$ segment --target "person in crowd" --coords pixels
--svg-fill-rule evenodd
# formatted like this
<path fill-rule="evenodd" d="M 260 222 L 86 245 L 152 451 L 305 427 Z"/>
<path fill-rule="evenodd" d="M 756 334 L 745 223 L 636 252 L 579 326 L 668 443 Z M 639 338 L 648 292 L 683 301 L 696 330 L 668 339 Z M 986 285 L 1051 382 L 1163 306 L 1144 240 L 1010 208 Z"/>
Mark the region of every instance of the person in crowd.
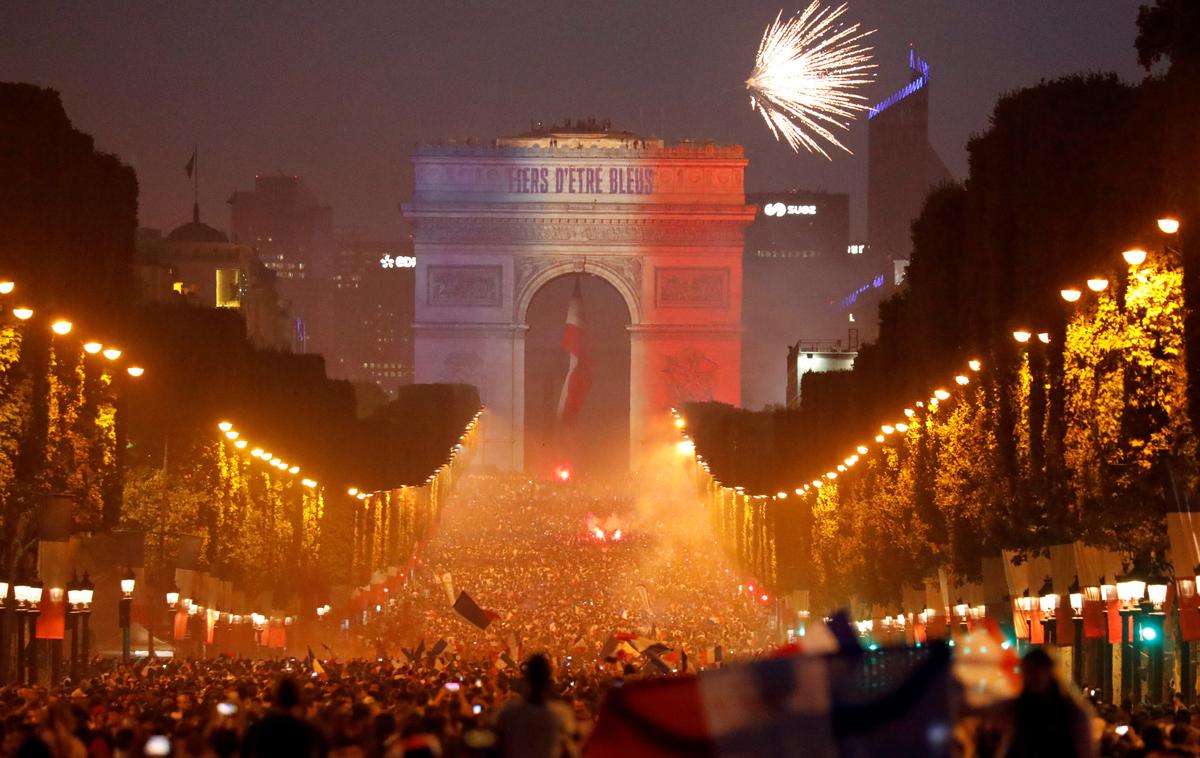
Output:
<path fill-rule="evenodd" d="M 560 701 L 551 701 L 551 664 L 544 655 L 533 655 L 526 661 L 524 680 L 525 690 L 521 696 L 506 703 L 497 716 L 496 733 L 501 755 L 505 758 L 562 758 L 576 754 L 573 748 L 575 734 L 573 712 L 563 707 Z"/>
<path fill-rule="evenodd" d="M 1033 758 L 1041 756 L 1052 756 L 1068 758 L 1093 758 L 1098 755 L 1091 725 L 1091 717 L 1088 707 L 1074 696 L 1058 679 L 1053 659 L 1041 648 L 1033 648 L 1022 658 L 1021 669 L 1023 684 L 1022 691 L 1013 704 L 1010 727 L 1000 753 L 1007 758 Z"/>

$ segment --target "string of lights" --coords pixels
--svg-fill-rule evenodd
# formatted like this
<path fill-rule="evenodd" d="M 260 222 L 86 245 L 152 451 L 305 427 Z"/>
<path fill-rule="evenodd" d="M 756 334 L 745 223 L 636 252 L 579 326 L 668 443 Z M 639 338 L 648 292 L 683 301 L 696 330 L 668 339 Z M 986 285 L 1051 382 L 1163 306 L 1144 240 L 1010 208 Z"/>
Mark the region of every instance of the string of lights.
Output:
<path fill-rule="evenodd" d="M 293 476 L 300 474 L 301 470 L 300 466 L 290 463 L 274 453 L 268 448 L 256 445 L 254 446 L 235 428 L 233 423 L 228 421 L 221 421 L 217 425 L 223 439 L 229 443 L 237 450 L 277 470 L 282 474 L 287 474 Z M 304 487 L 312 489 L 319 486 L 318 481 L 304 476 L 300 481 Z"/>
<path fill-rule="evenodd" d="M 940 387 L 932 391 L 928 399 L 919 401 L 903 409 L 904 419 L 881 424 L 874 438 L 875 445 L 883 445 L 891 439 L 902 445 L 910 422 L 920 407 L 932 411 L 953 399 L 953 390 Z M 788 492 L 782 489 L 770 497 L 775 500 L 786 500 L 790 494 L 801 496 L 812 494 L 826 484 L 835 480 L 878 449 L 868 444 L 858 444 L 833 468 Z M 696 463 L 702 470 L 711 475 L 710 467 L 696 449 L 694 443 L 686 433 L 687 420 L 673 407 L 671 413 L 682 438 L 678 445 L 679 452 L 694 456 Z M 1012 331 L 1012 338 L 1019 344 L 1030 343 L 1035 337 L 1041 344 L 1050 344 L 1051 336 L 1047 330 L 1036 331 L 1024 326 Z M 967 363 L 967 370 L 954 376 L 954 386 L 965 387 L 971 383 L 971 376 L 980 372 L 984 366 L 978 358 L 972 358 Z M 1122 251 L 1122 258 L 1133 269 L 1147 260 L 1147 252 L 1139 247 Z M 1169 237 L 1178 233 L 1181 224 L 1177 219 L 1166 217 L 1157 220 L 1158 230 Z M 1109 287 L 1108 277 L 1095 275 L 1086 279 L 1086 288 L 1093 293 L 1101 293 Z M 1068 303 L 1075 303 L 1081 300 L 1084 291 L 1073 286 L 1060 289 L 1060 297 Z M 732 487 L 733 492 L 745 492 L 742 487 Z M 763 499 L 769 496 L 763 494 L 752 497 Z"/>
<path fill-rule="evenodd" d="M 89 339 L 80 345 L 86 354 L 99 355 L 111 362 L 116 362 L 123 357 L 128 358 L 124 350 L 112 344 L 107 345 L 95 339 Z M 57 337 L 64 337 L 79 331 L 75 322 L 65 317 L 57 317 L 48 323 L 50 329 Z M 10 314 L 20 322 L 27 323 L 34 319 L 35 310 L 24 302 L 9 308 Z M 0 279 L 0 296 L 8 297 L 17 291 L 16 283 L 8 279 Z M 144 367 L 134 363 L 128 363 L 125 370 L 128 375 L 134 378 L 140 378 L 145 372 Z"/>
<path fill-rule="evenodd" d="M 485 409 L 481 407 L 472 417 L 459 436 L 455 445 L 451 448 L 447 459 L 426 478 L 422 486 L 426 486 L 432 483 L 445 469 L 453 464 L 458 456 L 464 453 L 466 449 L 464 443 L 475 430 Z M 357 486 L 350 486 L 347 490 L 348 495 L 361 501 L 365 501 L 371 497 L 382 494 L 388 490 L 367 491 Z"/>

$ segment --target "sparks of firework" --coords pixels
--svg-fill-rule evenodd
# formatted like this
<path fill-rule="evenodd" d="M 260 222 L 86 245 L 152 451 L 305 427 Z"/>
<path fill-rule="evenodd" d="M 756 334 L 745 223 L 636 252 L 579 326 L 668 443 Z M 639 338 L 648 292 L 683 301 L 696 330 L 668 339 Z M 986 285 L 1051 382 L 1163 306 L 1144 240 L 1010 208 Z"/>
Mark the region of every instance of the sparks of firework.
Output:
<path fill-rule="evenodd" d="M 752 109 L 759 112 L 777 140 L 782 137 L 796 153 L 802 147 L 830 158 L 819 139 L 850 153 L 832 132 L 833 128 L 845 130 L 856 113 L 867 110 L 866 98 L 854 90 L 873 80 L 871 48 L 860 43 L 874 31 L 860 31 L 859 24 L 837 23 L 847 8 L 845 3 L 833 9 L 821 7 L 819 0 L 815 0 L 801 13 L 784 21 L 781 11 L 763 34 L 750 78 L 746 82 Z"/>

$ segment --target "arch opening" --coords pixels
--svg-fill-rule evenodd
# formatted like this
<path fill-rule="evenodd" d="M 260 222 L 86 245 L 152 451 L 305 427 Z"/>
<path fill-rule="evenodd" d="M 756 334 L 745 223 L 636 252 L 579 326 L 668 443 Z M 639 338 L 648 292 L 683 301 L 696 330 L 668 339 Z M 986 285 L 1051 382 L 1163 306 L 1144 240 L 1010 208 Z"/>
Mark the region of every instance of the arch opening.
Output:
<path fill-rule="evenodd" d="M 603 277 L 588 273 L 568 273 L 551 278 L 534 292 L 525 311 L 524 385 L 525 467 L 528 472 L 549 477 L 563 465 L 579 476 L 626 471 L 629 465 L 630 413 L 630 310 L 623 295 Z M 591 384 L 574 424 L 567 426 L 558 419 L 559 400 L 569 365 L 569 355 L 562 346 L 568 306 L 577 282 L 580 287 L 591 368 Z"/>

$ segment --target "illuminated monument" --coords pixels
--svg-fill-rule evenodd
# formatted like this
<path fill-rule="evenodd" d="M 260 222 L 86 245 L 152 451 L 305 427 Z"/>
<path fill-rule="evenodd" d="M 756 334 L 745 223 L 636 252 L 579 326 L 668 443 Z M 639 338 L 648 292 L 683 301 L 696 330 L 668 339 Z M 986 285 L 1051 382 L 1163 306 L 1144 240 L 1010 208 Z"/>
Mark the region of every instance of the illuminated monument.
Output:
<path fill-rule="evenodd" d="M 535 130 L 488 144 L 430 144 L 418 146 L 412 156 L 415 179 L 413 199 L 402 208 L 413 229 L 416 260 L 415 352 L 416 382 L 466 382 L 477 386 L 489 411 L 484 462 L 507 468 L 524 467 L 525 341 L 528 308 L 537 291 L 554 279 L 582 272 L 601 278 L 620 293 L 630 318 L 630 448 L 635 464 L 666 408 L 694 399 L 739 403 L 741 275 L 744 227 L 753 219 L 754 209 L 744 204 L 743 177 L 746 161 L 741 147 L 687 142 L 669 145 L 591 121 Z"/>
<path fill-rule="evenodd" d="M 907 261 L 911 251 L 911 223 L 919 214 L 929 189 L 953 178 L 928 140 L 930 65 L 910 47 L 909 56 L 910 82 L 869 110 L 868 149 L 868 255 L 882 260 Z"/>

